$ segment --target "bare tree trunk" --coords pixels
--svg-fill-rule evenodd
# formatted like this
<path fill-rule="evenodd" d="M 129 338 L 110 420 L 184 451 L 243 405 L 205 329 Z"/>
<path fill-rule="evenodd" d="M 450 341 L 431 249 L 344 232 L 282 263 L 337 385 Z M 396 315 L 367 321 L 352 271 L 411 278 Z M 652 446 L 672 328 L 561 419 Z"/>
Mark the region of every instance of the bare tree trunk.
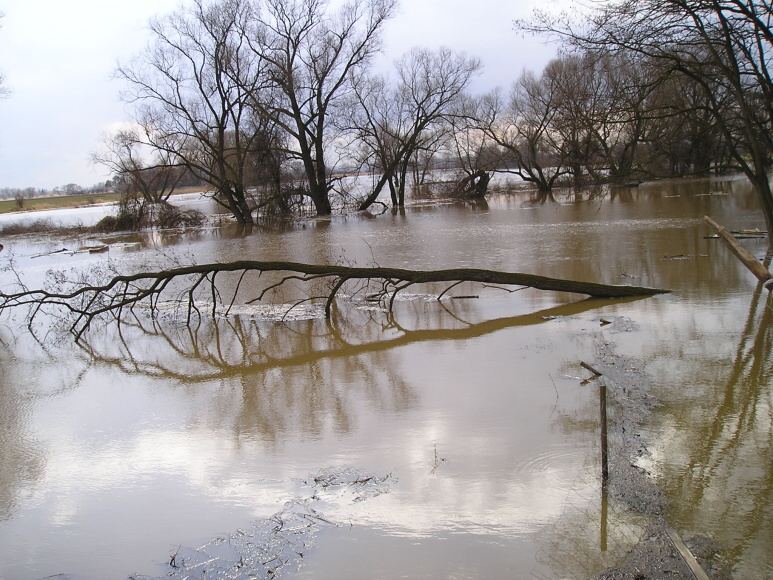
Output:
<path fill-rule="evenodd" d="M 358 207 L 358 211 L 364 211 L 375 202 L 384 186 L 388 183 L 392 194 L 392 202 L 396 207 L 397 201 L 394 192 L 394 184 L 392 180 L 391 168 L 388 172 L 386 169 L 379 180 L 371 193 L 362 201 Z"/>
<path fill-rule="evenodd" d="M 773 257 L 773 193 L 771 190 L 770 181 L 768 175 L 764 174 L 753 180 L 752 182 L 757 192 L 761 207 L 765 220 L 768 238 L 768 242 L 767 257 Z"/>
<path fill-rule="evenodd" d="M 406 158 L 402 165 L 399 182 L 398 197 L 398 207 L 404 207 L 405 203 L 405 195 L 406 179 L 408 167 L 409 160 L 410 159 Z"/>
<path fill-rule="evenodd" d="M 329 198 L 327 188 L 324 184 L 318 184 L 310 187 L 310 196 L 314 204 L 317 215 L 322 216 L 329 215 L 332 213 L 332 209 Z"/>
<path fill-rule="evenodd" d="M 243 193 L 238 196 L 238 205 L 241 217 L 242 218 L 240 222 L 246 225 L 254 225 L 254 221 L 252 216 L 252 212 L 249 206 Z"/>
<path fill-rule="evenodd" d="M 393 206 L 396 207 L 398 206 L 398 202 L 395 185 L 392 178 L 389 178 L 388 183 L 390 191 L 391 201 Z"/>

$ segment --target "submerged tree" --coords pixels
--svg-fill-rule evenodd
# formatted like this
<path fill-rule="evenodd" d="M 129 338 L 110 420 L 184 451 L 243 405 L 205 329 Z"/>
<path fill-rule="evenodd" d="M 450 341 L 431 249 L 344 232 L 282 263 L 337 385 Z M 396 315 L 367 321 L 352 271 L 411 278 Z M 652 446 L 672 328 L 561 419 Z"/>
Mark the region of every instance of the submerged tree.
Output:
<path fill-rule="evenodd" d="M 527 182 L 533 184 L 542 192 L 550 191 L 557 179 L 568 172 L 565 156 L 559 133 L 553 130 L 553 123 L 558 113 L 558 87 L 554 78 L 545 74 L 537 76 L 526 70 L 512 86 L 509 95 L 505 96 L 498 90 L 484 97 L 479 123 L 480 128 L 502 151 L 503 166 L 500 171 L 514 173 Z"/>
<path fill-rule="evenodd" d="M 651 98 L 653 108 L 660 113 L 649 120 L 646 140 L 649 151 L 646 168 L 650 174 L 681 177 L 691 175 L 706 175 L 725 172 L 734 165 L 728 154 L 728 145 L 709 107 L 709 102 L 703 89 L 688 77 L 671 75 L 656 86 Z"/>
<path fill-rule="evenodd" d="M 244 0 L 222 0 L 216 3 L 194 0 L 193 5 L 151 23 L 152 43 L 142 56 L 130 66 L 119 67 L 118 74 L 129 86 L 124 98 L 137 106 L 137 120 L 141 128 L 141 143 L 156 151 L 172 163 L 182 166 L 213 188 L 215 201 L 230 211 L 241 224 L 252 224 L 253 220 L 246 177 L 256 143 L 264 137 L 258 129 L 250 102 L 263 92 L 264 79 L 261 60 L 247 48 L 253 15 L 253 6 Z"/>
<path fill-rule="evenodd" d="M 479 125 L 481 100 L 474 97 L 467 96 L 462 101 L 452 117 L 446 145 L 451 155 L 463 176 L 458 181 L 455 186 L 455 193 L 474 198 L 483 198 L 488 191 L 488 187 L 494 173 L 503 166 L 502 152 L 486 132 L 481 129 Z"/>
<path fill-rule="evenodd" d="M 167 152 L 155 152 L 159 157 L 151 161 L 146 160 L 140 150 L 142 146 L 137 130 L 120 130 L 106 139 L 103 148 L 93 156 L 94 161 L 106 167 L 111 172 L 125 194 L 138 196 L 144 203 L 151 204 L 166 203 L 183 174 L 183 168 L 176 165 Z"/>
<path fill-rule="evenodd" d="M 388 89 L 389 81 L 383 78 L 361 79 L 355 86 L 356 108 L 353 118 L 352 128 L 358 141 L 369 156 L 375 157 L 382 176 L 371 193 L 360 205 L 360 209 L 365 209 L 374 203 L 384 185 L 389 184 L 394 205 L 404 206 L 406 182 L 409 168 L 420 151 L 429 150 L 438 139 L 438 133 L 444 130 L 473 75 L 481 67 L 478 60 L 447 49 L 438 50 L 414 49 L 397 62 L 398 82 L 394 89 Z"/>
<path fill-rule="evenodd" d="M 333 184 L 329 156 L 336 136 L 333 121 L 353 76 L 366 66 L 379 47 L 380 33 L 385 21 L 393 15 L 395 0 L 350 0 L 333 13 L 324 0 L 265 0 L 253 34 L 246 39 L 254 59 L 265 65 L 271 98 L 249 100 L 250 104 L 275 121 L 290 137 L 290 145 L 285 153 L 302 164 L 308 188 L 307 194 L 311 199 L 318 215 L 331 214 L 330 194 Z M 258 94 L 247 89 L 248 96 Z"/>
<path fill-rule="evenodd" d="M 550 33 L 565 39 L 576 48 L 602 54 L 634 54 L 657 63 L 666 74 L 687 77 L 703 92 L 703 105 L 712 116 L 728 147 L 728 152 L 737 166 L 749 179 L 756 189 L 768 228 L 769 254 L 773 254 L 773 195 L 768 175 L 773 166 L 773 83 L 771 72 L 773 53 L 773 31 L 771 27 L 771 3 L 767 0 L 725 0 L 710 2 L 703 0 L 612 0 L 599 4 L 581 24 L 567 16 L 554 17 L 538 12 L 533 22 L 518 22 L 519 26 L 527 30 Z"/>

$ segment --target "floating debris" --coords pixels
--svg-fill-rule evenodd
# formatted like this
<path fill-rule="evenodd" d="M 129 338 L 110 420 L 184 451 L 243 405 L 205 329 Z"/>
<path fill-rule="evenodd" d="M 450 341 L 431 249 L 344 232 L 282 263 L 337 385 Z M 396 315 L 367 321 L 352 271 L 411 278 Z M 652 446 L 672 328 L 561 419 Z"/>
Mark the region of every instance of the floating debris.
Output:
<path fill-rule="evenodd" d="M 307 485 L 313 485 L 315 492 L 313 497 L 320 498 L 320 492 L 334 493 L 337 497 L 350 496 L 351 501 L 358 502 L 387 493 L 394 478 L 390 473 L 383 476 L 376 476 L 351 468 L 325 468 L 309 479 L 303 482 Z"/>

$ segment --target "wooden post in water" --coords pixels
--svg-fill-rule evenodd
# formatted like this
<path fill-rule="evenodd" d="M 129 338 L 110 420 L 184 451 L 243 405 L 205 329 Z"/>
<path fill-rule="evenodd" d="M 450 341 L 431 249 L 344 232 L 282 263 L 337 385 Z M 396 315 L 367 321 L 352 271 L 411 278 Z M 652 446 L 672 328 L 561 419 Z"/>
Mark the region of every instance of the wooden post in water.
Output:
<path fill-rule="evenodd" d="M 601 478 L 601 482 L 600 545 L 601 552 L 605 552 L 607 548 L 608 506 L 608 484 L 609 478 L 608 455 L 608 432 L 607 409 L 607 385 L 602 373 L 587 363 L 581 361 L 580 366 L 591 372 L 594 376 L 581 382 L 582 384 L 600 378 L 599 387 L 600 429 L 601 463 L 602 463 Z"/>
<path fill-rule="evenodd" d="M 607 419 L 607 389 L 606 382 L 602 379 L 599 385 L 600 411 L 600 438 L 601 448 L 602 470 L 602 487 L 605 491 L 609 480 L 608 462 Z"/>
<path fill-rule="evenodd" d="M 599 385 L 600 413 L 600 437 L 602 469 L 601 504 L 600 547 L 602 552 L 607 551 L 607 524 L 608 496 L 607 498 L 609 473 L 608 466 L 608 449 L 607 426 L 607 390 L 606 381 L 602 378 Z"/>

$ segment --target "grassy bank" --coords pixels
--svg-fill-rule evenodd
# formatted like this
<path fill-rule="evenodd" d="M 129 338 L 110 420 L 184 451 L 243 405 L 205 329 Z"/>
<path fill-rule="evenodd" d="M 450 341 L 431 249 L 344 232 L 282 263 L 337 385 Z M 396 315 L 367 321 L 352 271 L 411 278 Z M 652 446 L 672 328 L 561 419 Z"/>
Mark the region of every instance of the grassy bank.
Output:
<path fill-rule="evenodd" d="M 0 200 L 0 214 L 15 212 L 20 212 L 81 207 L 102 203 L 117 203 L 121 195 L 113 193 L 105 193 L 103 194 L 86 194 L 51 197 L 44 197 L 25 199 L 22 208 L 18 208 L 16 200 L 12 199 L 6 200 Z"/>
<path fill-rule="evenodd" d="M 4 200 L 0 200 L 0 214 L 15 212 L 22 212 L 83 207 L 103 203 L 117 203 L 120 198 L 120 194 L 116 193 L 101 193 L 97 194 L 83 194 L 52 197 L 44 197 L 25 199 L 22 208 L 18 208 L 16 200 L 12 199 Z M 199 186 L 193 186 L 180 188 L 176 190 L 174 195 L 197 192 L 203 189 Z"/>

